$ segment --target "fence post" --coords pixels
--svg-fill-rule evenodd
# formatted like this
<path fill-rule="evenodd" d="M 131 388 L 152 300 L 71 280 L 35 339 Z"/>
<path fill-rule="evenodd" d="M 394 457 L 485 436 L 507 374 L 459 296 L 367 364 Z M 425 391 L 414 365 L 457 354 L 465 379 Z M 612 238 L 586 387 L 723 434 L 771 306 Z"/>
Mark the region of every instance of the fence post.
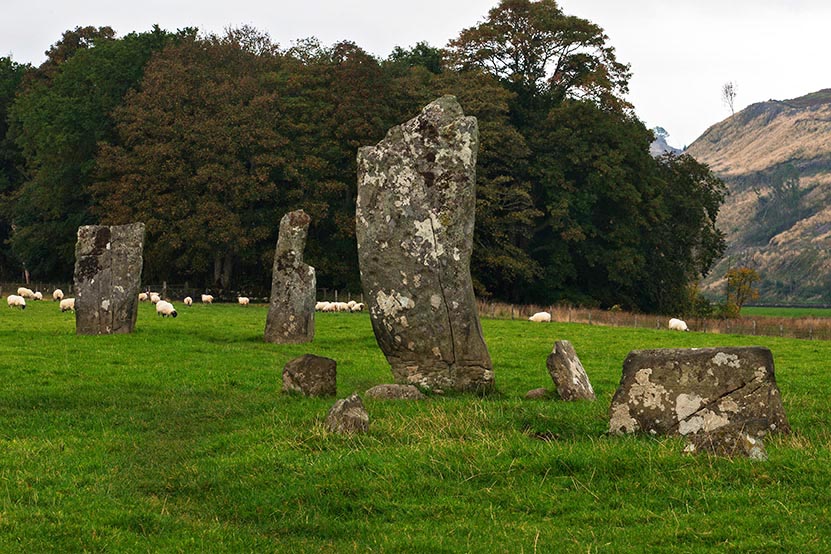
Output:
<path fill-rule="evenodd" d="M 162 292 L 161 296 L 162 298 L 166 298 L 167 296 L 167 285 L 166 281 L 163 281 L 162 288 Z"/>
<path fill-rule="evenodd" d="M 813 340 L 813 323 L 809 328 L 809 340 Z"/>
<path fill-rule="evenodd" d="M 779 336 L 782 337 L 783 337 L 783 326 L 781 323 L 779 326 Z"/>
<path fill-rule="evenodd" d="M 511 304 L 510 309 L 511 316 L 511 320 L 515 319 L 514 318 L 514 306 L 515 305 Z"/>
<path fill-rule="evenodd" d="M 592 314 L 590 311 L 588 314 L 588 324 L 591 325 L 592 325 Z"/>
<path fill-rule="evenodd" d="M 334 294 L 334 301 L 337 302 L 338 300 L 338 291 L 339 290 L 335 289 Z"/>
<path fill-rule="evenodd" d="M 757 324 L 756 320 L 754 320 L 752 321 L 753 331 L 753 337 L 754 335 L 755 337 L 757 328 Z"/>

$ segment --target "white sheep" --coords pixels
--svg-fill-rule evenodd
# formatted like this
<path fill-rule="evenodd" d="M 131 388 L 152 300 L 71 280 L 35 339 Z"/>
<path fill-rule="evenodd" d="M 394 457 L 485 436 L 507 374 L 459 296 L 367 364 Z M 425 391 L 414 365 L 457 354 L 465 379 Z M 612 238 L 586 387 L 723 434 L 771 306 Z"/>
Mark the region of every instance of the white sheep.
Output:
<path fill-rule="evenodd" d="M 192 297 L 188 296 L 184 298 L 183 303 L 187 306 L 191 306 L 193 302 L 193 301 Z"/>
<path fill-rule="evenodd" d="M 346 312 L 350 311 L 350 309 L 347 303 L 345 302 L 335 302 L 334 305 L 334 311 L 339 312 Z"/>
<path fill-rule="evenodd" d="M 529 317 L 529 321 L 536 322 L 551 322 L 551 314 L 547 312 L 538 312 Z"/>
<path fill-rule="evenodd" d="M 17 290 L 17 295 L 22 297 L 25 299 L 34 299 L 35 295 L 34 291 L 28 288 L 24 287 L 19 287 Z"/>
<path fill-rule="evenodd" d="M 212 304 L 214 298 L 212 295 L 208 294 L 203 294 L 202 293 L 201 298 L 202 303 L 208 304 Z"/>
<path fill-rule="evenodd" d="M 241 305 L 249 305 L 250 299 L 247 297 L 238 297 L 238 303 Z"/>
<path fill-rule="evenodd" d="M 156 304 L 160 301 L 161 301 L 161 297 L 158 293 L 154 292 L 150 292 L 152 293 L 149 293 L 149 296 L 151 303 Z"/>
<path fill-rule="evenodd" d="M 360 312 L 364 310 L 365 308 L 365 304 L 363 303 L 356 303 L 351 307 L 351 311 L 354 312 Z"/>
<path fill-rule="evenodd" d="M 75 311 L 75 298 L 65 298 L 60 301 L 60 308 L 61 312 L 70 311 Z"/>
<path fill-rule="evenodd" d="M 60 289 L 55 289 L 52 294 L 53 300 L 54 301 L 59 301 L 63 299 L 64 298 L 64 294 L 62 290 Z"/>
<path fill-rule="evenodd" d="M 147 293 L 146 292 L 142 292 L 138 294 L 138 299 L 140 302 L 144 302 L 149 300 L 149 297 Z"/>
<path fill-rule="evenodd" d="M 687 324 L 682 320 L 675 318 L 671 318 L 668 323 L 668 329 L 672 330 L 683 331 L 689 331 Z"/>
<path fill-rule="evenodd" d="M 20 295 L 8 295 L 7 300 L 8 306 L 12 308 L 19 307 L 23 310 L 26 308 L 26 303 L 24 297 Z"/>
<path fill-rule="evenodd" d="M 41 292 L 37 291 L 33 293 L 35 294 L 34 295 L 33 299 L 38 301 L 42 300 L 43 296 Z"/>
<path fill-rule="evenodd" d="M 315 308 L 316 311 L 328 311 L 329 305 L 330 307 L 330 302 L 326 301 L 321 301 L 316 303 Z"/>
<path fill-rule="evenodd" d="M 156 310 L 157 314 L 166 317 L 171 316 L 174 318 L 176 318 L 178 314 L 173 305 L 169 302 L 161 300 L 156 303 Z"/>

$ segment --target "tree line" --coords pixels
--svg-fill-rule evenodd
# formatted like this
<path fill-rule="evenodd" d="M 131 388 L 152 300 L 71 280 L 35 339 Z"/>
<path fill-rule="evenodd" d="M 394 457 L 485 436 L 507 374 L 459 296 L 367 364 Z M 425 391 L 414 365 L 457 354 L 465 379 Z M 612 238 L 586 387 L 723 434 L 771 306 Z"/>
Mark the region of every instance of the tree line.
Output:
<path fill-rule="evenodd" d="M 423 106 L 442 94 L 455 94 L 466 113 L 478 117 L 480 132 L 475 239 L 471 271 L 478 294 L 512 302 L 551 303 L 560 301 L 675 313 L 690 308 L 692 286 L 724 252 L 724 238 L 714 223 L 726 189 L 707 167 L 687 155 L 652 158 L 647 150 L 653 137 L 625 100 L 630 68 L 618 61 L 601 27 L 563 12 L 554 0 L 502 0 L 478 25 L 461 31 L 443 50 L 422 42 L 379 59 L 348 40 L 326 47 L 311 37 L 283 49 L 266 34 L 248 26 L 206 36 L 191 28 L 170 32 L 158 28 L 117 38 L 110 27 L 83 27 L 65 32 L 39 68 L 0 59 L 0 277 L 15 278 L 25 269 L 40 280 L 71 278 L 77 226 L 143 221 L 147 227 L 144 280 L 185 281 L 207 287 L 266 290 L 280 216 L 301 207 L 312 217 L 306 256 L 322 287 L 356 290 L 360 287 L 354 229 L 357 147 L 378 143 L 389 128 L 414 116 Z"/>

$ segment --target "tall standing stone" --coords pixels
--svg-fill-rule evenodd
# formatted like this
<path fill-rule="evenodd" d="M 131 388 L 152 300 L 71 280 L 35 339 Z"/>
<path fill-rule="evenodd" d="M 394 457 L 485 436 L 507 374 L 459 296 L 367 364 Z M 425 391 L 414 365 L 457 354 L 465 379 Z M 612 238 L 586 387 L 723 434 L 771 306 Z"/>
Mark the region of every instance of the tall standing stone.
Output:
<path fill-rule="evenodd" d="M 287 214 L 281 219 L 278 240 L 273 265 L 271 297 L 264 336 L 266 342 L 286 344 L 311 342 L 314 337 L 314 314 L 316 283 L 315 269 L 302 261 L 310 218 L 303 210 L 297 210 Z"/>
<path fill-rule="evenodd" d="M 384 140 L 374 147 L 360 148 L 358 155 L 358 188 L 356 227 L 362 283 L 377 341 L 390 364 L 396 382 L 424 387 L 465 391 L 486 391 L 492 389 L 494 380 L 491 360 L 483 338 L 469 269 L 475 217 L 475 169 L 478 146 L 478 127 L 475 117 L 465 117 L 454 96 L 445 96 L 426 106 L 416 118 L 389 130 Z"/>
<path fill-rule="evenodd" d="M 79 227 L 77 236 L 74 278 L 76 293 L 75 301 L 76 333 L 83 335 L 116 334 L 131 333 L 136 323 L 143 257 L 145 227 L 143 223 L 114 226 L 89 225 Z"/>

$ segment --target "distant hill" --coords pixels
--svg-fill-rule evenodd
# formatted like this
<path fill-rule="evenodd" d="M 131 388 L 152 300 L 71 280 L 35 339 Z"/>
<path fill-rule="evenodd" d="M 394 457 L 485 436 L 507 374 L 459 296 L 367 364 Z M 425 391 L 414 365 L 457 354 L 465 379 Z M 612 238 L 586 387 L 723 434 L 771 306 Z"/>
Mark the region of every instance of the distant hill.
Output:
<path fill-rule="evenodd" d="M 719 215 L 718 225 L 727 235 L 728 251 L 703 284 L 704 292 L 721 298 L 724 294 L 723 276 L 731 266 L 748 266 L 756 269 L 762 277 L 761 300 L 769 302 L 806 303 L 831 301 L 831 89 L 825 89 L 799 98 L 782 101 L 772 100 L 752 105 L 710 128 L 685 151 L 706 164 L 727 183 L 730 193 Z"/>
<path fill-rule="evenodd" d="M 661 127 L 656 127 L 652 130 L 656 137 L 656 138 L 650 145 L 650 154 L 654 157 L 660 156 L 667 152 L 677 155 L 682 153 L 682 150 L 669 145 L 665 139 L 670 135 Z"/>

